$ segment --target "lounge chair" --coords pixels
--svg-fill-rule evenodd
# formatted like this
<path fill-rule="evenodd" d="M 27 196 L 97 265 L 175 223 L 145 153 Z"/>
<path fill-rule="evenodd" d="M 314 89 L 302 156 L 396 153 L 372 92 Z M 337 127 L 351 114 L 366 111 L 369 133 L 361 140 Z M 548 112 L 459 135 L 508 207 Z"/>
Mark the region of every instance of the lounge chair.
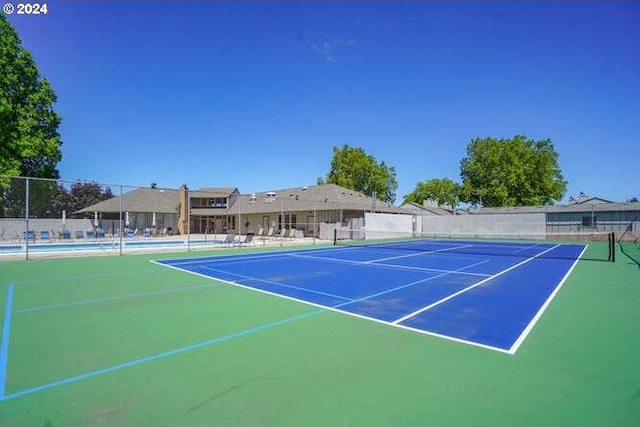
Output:
<path fill-rule="evenodd" d="M 254 233 L 247 233 L 244 240 L 238 242 L 238 246 L 241 246 L 250 245 L 253 240 L 254 236 Z"/>
<path fill-rule="evenodd" d="M 224 241 L 223 240 L 222 245 L 233 245 L 235 241 L 235 234 L 233 233 L 228 233 Z"/>
<path fill-rule="evenodd" d="M 27 232 L 23 232 L 23 240 L 27 241 L 28 240 L 35 242 L 36 238 L 36 236 L 35 231 L 25 231 Z"/>
<path fill-rule="evenodd" d="M 50 242 L 51 240 L 51 236 L 49 231 L 40 231 L 40 240 L 44 242 Z"/>
<path fill-rule="evenodd" d="M 148 229 L 143 230 L 143 237 L 146 238 L 150 238 L 151 236 L 151 230 L 147 228 Z"/>
<path fill-rule="evenodd" d="M 274 239 L 274 234 L 275 232 L 273 227 L 270 227 L 267 233 L 266 238 L 272 239 L 273 237 Z"/>
<path fill-rule="evenodd" d="M 71 238 L 71 232 L 68 230 L 62 230 L 60 234 L 61 239 L 66 240 L 70 240 Z"/>
<path fill-rule="evenodd" d="M 105 231 L 102 229 L 97 229 L 96 232 L 97 238 L 100 239 L 105 239 Z"/>
<path fill-rule="evenodd" d="M 94 230 L 88 230 L 86 233 L 87 240 L 88 239 L 94 239 L 96 238 L 96 234 Z"/>
<path fill-rule="evenodd" d="M 78 239 L 84 239 L 84 232 L 80 230 L 77 230 L 75 233 L 75 238 Z"/>

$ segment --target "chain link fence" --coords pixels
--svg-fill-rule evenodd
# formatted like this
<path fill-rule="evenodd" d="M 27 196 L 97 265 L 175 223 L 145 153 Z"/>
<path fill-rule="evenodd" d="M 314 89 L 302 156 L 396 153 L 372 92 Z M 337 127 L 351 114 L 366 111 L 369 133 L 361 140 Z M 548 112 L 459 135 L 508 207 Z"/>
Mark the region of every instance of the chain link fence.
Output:
<path fill-rule="evenodd" d="M 233 188 L 190 190 L 185 184 L 179 188 L 159 188 L 155 184 L 147 187 L 79 181 L 0 176 L 0 259 L 26 259 L 48 257 L 62 257 L 83 254 L 118 254 L 168 250 L 179 251 L 264 245 L 278 245 L 331 243 L 335 228 L 360 224 L 367 209 L 347 209 L 339 200 L 299 198 L 299 194 L 277 194 L 269 192 L 258 194 L 241 194 Z"/>

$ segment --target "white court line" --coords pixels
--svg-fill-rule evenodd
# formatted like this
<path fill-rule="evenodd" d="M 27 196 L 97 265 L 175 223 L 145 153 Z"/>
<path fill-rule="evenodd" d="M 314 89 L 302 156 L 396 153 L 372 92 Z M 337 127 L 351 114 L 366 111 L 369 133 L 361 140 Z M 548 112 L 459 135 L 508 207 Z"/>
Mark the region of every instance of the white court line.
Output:
<path fill-rule="evenodd" d="M 361 261 L 347 260 L 324 257 L 310 256 L 298 254 L 289 254 L 290 257 L 297 258 L 315 260 L 334 263 L 351 265 L 382 268 L 387 269 L 400 270 L 417 271 L 443 273 L 451 273 L 483 277 L 491 276 L 488 274 L 474 273 L 456 270 L 449 270 L 421 267 L 390 264 L 372 264 L 367 262 Z"/>
<path fill-rule="evenodd" d="M 451 250 L 455 250 L 473 246 L 474 245 L 461 245 L 463 246 L 458 246 L 442 249 L 427 251 L 422 251 L 415 253 L 395 256 L 375 259 L 363 262 L 364 264 L 368 264 L 373 263 L 384 261 L 396 259 L 409 258 L 407 257 L 419 256 L 427 254 L 450 251 Z"/>
<path fill-rule="evenodd" d="M 533 244 L 529 246 L 522 247 L 522 248 L 514 252 L 514 253 L 518 253 L 528 249 L 534 248 L 538 246 L 543 245 L 543 243 L 536 243 L 538 244 Z"/>
<path fill-rule="evenodd" d="M 500 272 L 481 281 L 471 285 L 440 300 L 426 306 L 392 322 L 393 324 L 397 324 L 416 316 L 449 300 L 456 297 L 461 294 L 466 292 L 483 284 L 500 276 L 537 258 L 545 253 L 550 251 L 560 246 L 558 243 L 557 245 L 508 268 Z"/>
<path fill-rule="evenodd" d="M 353 250 L 355 247 L 329 248 L 323 248 L 272 253 L 249 255 L 245 254 L 231 255 L 210 256 L 201 258 L 188 258 L 169 260 L 158 260 L 153 262 L 161 265 L 178 267 L 182 266 L 215 263 L 223 263 L 227 265 L 240 264 L 265 260 L 290 257 L 330 262 L 360 266 L 367 265 L 371 265 L 379 268 L 409 270 L 441 273 L 442 272 L 453 272 L 448 270 L 420 267 L 389 264 L 366 264 L 365 262 L 308 255 L 305 254 L 322 253 L 329 253 Z M 455 272 L 459 274 L 483 277 L 488 277 L 488 274 L 465 272 Z"/>
<path fill-rule="evenodd" d="M 295 253 L 318 253 L 335 252 L 352 250 L 352 247 L 342 247 L 340 248 L 330 247 L 324 248 L 300 249 L 277 252 L 246 254 L 218 255 L 212 256 L 189 258 L 167 259 L 157 260 L 157 263 L 174 266 L 198 264 L 203 263 L 242 263 L 248 260 L 255 261 L 259 261 L 263 259 L 282 258 L 289 256 Z"/>
<path fill-rule="evenodd" d="M 515 354 L 519 347 L 524 341 L 544 312 L 553 299 L 570 275 L 587 248 L 587 246 L 585 246 L 576 260 L 572 264 L 567 272 L 558 284 L 554 290 L 549 296 L 533 318 L 531 320 L 509 350 L 509 354 Z"/>
<path fill-rule="evenodd" d="M 508 353 L 505 349 L 441 334 L 408 326 L 398 324 L 341 309 L 340 307 L 344 307 L 353 303 L 376 297 L 386 293 L 392 292 L 432 280 L 441 276 L 436 276 L 405 285 L 399 287 L 363 297 L 356 300 L 346 302 L 334 307 L 328 306 L 270 291 L 243 284 L 236 281 L 227 280 L 184 269 L 171 265 L 161 263 L 154 261 L 150 261 L 159 265 L 231 285 L 253 291 L 319 308 L 325 309 L 329 311 L 378 323 L 410 331 L 451 341 L 470 345 L 504 353 Z M 491 260 L 484 260 L 477 263 L 462 268 L 470 268 L 478 264 L 488 262 Z"/>
<path fill-rule="evenodd" d="M 342 296 L 314 290 L 310 288 L 306 288 L 293 285 L 289 285 L 282 283 L 267 280 L 231 272 L 225 270 L 217 269 L 212 267 L 202 266 L 203 269 L 225 274 L 241 278 L 243 280 L 252 280 L 271 285 L 281 287 L 293 289 L 316 294 L 329 297 L 348 301 L 352 301 L 352 299 L 347 297 Z"/>

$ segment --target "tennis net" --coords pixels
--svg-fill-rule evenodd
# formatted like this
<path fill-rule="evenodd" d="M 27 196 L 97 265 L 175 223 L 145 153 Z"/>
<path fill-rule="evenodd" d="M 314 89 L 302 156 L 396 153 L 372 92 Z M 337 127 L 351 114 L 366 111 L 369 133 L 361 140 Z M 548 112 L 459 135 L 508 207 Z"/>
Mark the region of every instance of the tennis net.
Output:
<path fill-rule="evenodd" d="M 540 258 L 577 259 L 601 261 L 615 261 L 615 234 L 610 232 L 590 232 L 523 234 L 483 234 L 411 233 L 379 231 L 360 229 L 355 230 L 341 228 L 334 231 L 334 245 L 354 246 L 372 250 L 391 250 L 422 251 L 430 253 L 468 254 L 479 255 L 520 257 L 527 258 L 533 257 Z"/>

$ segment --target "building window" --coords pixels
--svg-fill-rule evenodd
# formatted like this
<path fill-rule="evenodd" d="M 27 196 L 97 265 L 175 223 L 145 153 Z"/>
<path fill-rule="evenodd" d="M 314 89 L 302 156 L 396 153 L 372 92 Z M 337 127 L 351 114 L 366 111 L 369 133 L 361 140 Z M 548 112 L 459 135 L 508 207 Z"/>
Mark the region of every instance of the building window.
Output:
<path fill-rule="evenodd" d="M 227 202 L 226 198 L 213 198 L 209 200 L 209 207 L 216 208 L 227 208 Z"/>
<path fill-rule="evenodd" d="M 284 222 L 282 215 L 278 215 L 278 222 L 280 227 L 286 229 L 295 228 L 297 223 L 297 221 L 296 214 L 285 214 L 284 217 Z"/>
<path fill-rule="evenodd" d="M 582 226 L 588 228 L 595 228 L 597 223 L 597 217 L 593 216 L 583 216 L 582 219 Z"/>

